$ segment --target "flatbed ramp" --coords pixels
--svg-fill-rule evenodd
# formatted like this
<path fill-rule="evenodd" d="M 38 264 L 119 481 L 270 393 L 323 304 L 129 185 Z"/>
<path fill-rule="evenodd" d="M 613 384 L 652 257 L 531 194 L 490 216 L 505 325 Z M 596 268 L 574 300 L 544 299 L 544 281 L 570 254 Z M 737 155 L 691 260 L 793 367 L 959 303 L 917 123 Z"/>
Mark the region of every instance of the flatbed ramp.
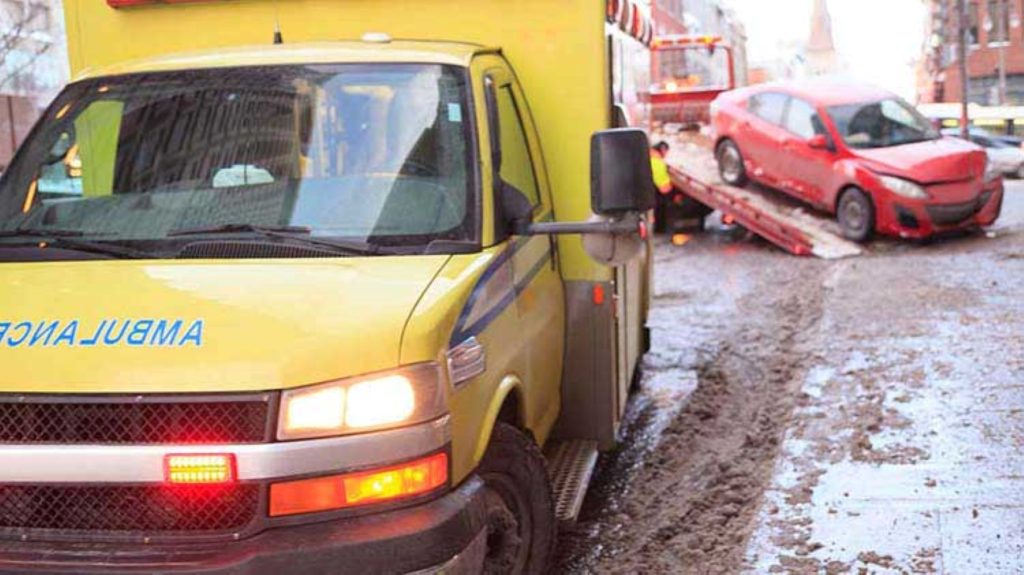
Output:
<path fill-rule="evenodd" d="M 757 187 L 739 188 L 724 184 L 718 174 L 717 165 L 709 146 L 696 143 L 680 137 L 666 138 L 673 144 L 667 160 L 671 177 L 675 186 L 701 203 L 729 215 L 743 227 L 795 255 L 804 256 L 811 255 L 827 259 L 836 259 L 861 255 L 864 251 L 859 245 L 843 238 L 835 221 L 830 217 L 816 213 L 778 192 Z"/>

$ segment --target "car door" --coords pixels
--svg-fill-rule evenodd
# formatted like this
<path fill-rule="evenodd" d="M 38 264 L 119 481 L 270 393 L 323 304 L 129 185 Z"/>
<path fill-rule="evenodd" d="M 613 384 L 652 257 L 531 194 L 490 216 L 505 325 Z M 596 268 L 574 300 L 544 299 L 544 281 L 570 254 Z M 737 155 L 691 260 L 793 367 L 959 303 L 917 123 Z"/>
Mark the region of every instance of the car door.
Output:
<path fill-rule="evenodd" d="M 795 97 L 790 99 L 784 122 L 785 133 L 782 140 L 781 151 L 786 160 L 780 163 L 783 173 L 780 180 L 780 187 L 791 194 L 810 203 L 821 206 L 825 205 L 833 173 L 832 169 L 834 160 L 833 143 L 815 107 L 807 101 Z M 810 145 L 810 140 L 817 135 L 825 136 L 832 149 L 816 149 Z"/>
<path fill-rule="evenodd" d="M 550 236 L 513 237 L 510 248 L 516 300 L 521 332 L 516 336 L 524 341 L 527 354 L 526 373 L 519 374 L 534 391 L 531 396 L 536 402 L 531 411 L 540 419 L 546 421 L 557 416 L 559 402 L 565 330 L 564 288 L 558 265 L 556 241 Z M 488 72 L 488 90 L 492 90 L 489 105 L 495 106 L 501 152 L 500 179 L 522 192 L 533 207 L 533 221 L 553 221 L 553 205 L 539 140 L 524 94 L 514 76 L 506 67 Z"/>
<path fill-rule="evenodd" d="M 778 186 L 782 172 L 779 163 L 783 158 L 779 152 L 779 143 L 785 136 L 785 131 L 782 126 L 789 101 L 789 96 L 776 92 L 766 92 L 753 95 L 748 101 L 748 110 L 749 114 L 745 123 L 740 125 L 738 143 L 745 160 L 749 163 L 748 174 L 758 181 L 771 186 Z"/>

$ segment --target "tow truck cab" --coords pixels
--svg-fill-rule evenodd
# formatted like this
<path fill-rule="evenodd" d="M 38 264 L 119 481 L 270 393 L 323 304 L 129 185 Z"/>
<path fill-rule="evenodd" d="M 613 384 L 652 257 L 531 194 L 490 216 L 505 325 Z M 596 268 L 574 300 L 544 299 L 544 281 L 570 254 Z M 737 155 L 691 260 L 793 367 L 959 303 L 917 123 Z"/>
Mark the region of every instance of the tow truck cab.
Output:
<path fill-rule="evenodd" d="M 641 237 L 653 201 L 645 136 L 637 130 L 612 130 L 615 93 L 629 92 L 610 59 L 643 50 L 652 30 L 642 9 L 629 3 L 524 1 L 505 9 L 490 2 L 337 0 L 200 2 L 67 0 L 73 82 L 56 98 L 0 183 L 0 363 L 0 573 L 180 572 L 225 573 L 413 572 L 541 571 L 554 548 L 556 498 L 563 515 L 578 510 L 582 489 L 559 489 L 558 479 L 589 474 L 597 448 L 612 446 L 646 339 L 650 243 Z M 555 452 L 553 492 L 540 448 Z"/>

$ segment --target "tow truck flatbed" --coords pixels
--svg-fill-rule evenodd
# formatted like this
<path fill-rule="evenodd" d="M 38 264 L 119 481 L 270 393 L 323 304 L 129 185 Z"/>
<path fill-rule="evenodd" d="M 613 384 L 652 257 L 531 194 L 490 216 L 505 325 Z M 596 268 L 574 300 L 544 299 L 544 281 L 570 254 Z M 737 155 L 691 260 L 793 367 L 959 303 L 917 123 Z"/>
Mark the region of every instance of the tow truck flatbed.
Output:
<path fill-rule="evenodd" d="M 666 159 L 673 184 L 688 195 L 707 206 L 730 216 L 741 226 L 794 255 L 836 259 L 861 255 L 864 250 L 859 245 L 843 238 L 835 221 L 830 217 L 801 204 L 779 192 L 752 185 L 742 189 L 721 182 L 710 144 L 697 136 L 660 134 L 656 139 L 663 139 L 670 142 L 673 148 Z"/>

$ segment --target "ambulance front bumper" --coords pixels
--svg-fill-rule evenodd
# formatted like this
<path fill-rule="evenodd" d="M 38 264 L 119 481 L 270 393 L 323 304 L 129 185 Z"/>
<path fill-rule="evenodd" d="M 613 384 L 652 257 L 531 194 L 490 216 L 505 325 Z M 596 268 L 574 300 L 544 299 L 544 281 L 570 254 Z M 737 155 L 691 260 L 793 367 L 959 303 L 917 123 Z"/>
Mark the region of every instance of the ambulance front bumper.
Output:
<path fill-rule="evenodd" d="M 486 527 L 482 480 L 473 476 L 459 487 L 440 498 L 413 507 L 377 514 L 267 530 L 251 538 L 225 543 L 133 544 L 0 541 L 0 574 L 62 574 L 126 574 L 155 573 L 199 575 L 251 575 L 297 573 L 306 575 L 356 573 L 470 574 L 481 572 L 486 551 Z"/>

